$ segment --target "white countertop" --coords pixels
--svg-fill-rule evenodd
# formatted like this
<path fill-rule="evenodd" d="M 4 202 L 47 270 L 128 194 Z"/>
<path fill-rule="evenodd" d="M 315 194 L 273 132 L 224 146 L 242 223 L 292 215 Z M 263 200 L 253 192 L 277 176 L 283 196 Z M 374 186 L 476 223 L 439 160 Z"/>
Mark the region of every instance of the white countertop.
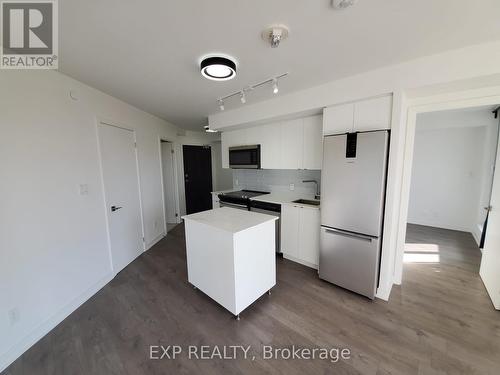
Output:
<path fill-rule="evenodd" d="M 292 192 L 272 192 L 274 193 L 258 196 L 249 199 L 253 200 L 278 204 L 290 204 L 319 209 L 321 207 L 312 205 L 292 203 L 294 201 L 300 199 L 310 199 L 314 200 L 314 196 L 309 196 Z"/>
<path fill-rule="evenodd" d="M 233 233 L 236 233 L 267 222 L 277 220 L 277 217 L 269 215 L 237 209 L 227 207 L 223 207 L 184 216 L 181 219 L 189 220 L 193 220 L 213 227 L 219 229 Z"/>

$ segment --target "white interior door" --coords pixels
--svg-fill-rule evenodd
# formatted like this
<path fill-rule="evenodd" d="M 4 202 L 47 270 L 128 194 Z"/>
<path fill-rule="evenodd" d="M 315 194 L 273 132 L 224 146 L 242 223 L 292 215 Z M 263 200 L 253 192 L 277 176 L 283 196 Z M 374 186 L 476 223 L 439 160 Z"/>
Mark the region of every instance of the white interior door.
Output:
<path fill-rule="evenodd" d="M 496 309 L 500 311 L 500 178 L 497 172 L 493 179 L 493 186 L 491 196 L 491 210 L 489 213 L 488 223 L 480 269 L 480 275 L 492 301 Z M 500 149 L 499 148 L 497 154 L 496 167 L 500 166 Z"/>
<path fill-rule="evenodd" d="M 173 144 L 169 142 L 161 142 L 162 154 L 163 183 L 164 189 L 165 211 L 166 219 L 167 223 L 176 223 L 177 219 L 175 213 L 176 215 L 175 197 L 174 174 L 174 167 L 175 167 L 173 155 Z"/>
<path fill-rule="evenodd" d="M 104 182 L 105 200 L 107 212 L 111 251 L 113 270 L 115 274 L 120 271 L 144 251 L 138 174 L 135 143 L 135 135 L 133 131 L 101 123 L 99 127 L 99 139 Z"/>

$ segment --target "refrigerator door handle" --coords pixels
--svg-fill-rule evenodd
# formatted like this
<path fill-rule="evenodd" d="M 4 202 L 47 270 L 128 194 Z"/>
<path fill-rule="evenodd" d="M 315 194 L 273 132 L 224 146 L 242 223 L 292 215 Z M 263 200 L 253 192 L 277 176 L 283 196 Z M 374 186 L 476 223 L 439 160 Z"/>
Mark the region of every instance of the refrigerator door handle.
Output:
<path fill-rule="evenodd" d="M 373 241 L 373 237 L 368 236 L 360 234 L 342 231 L 329 228 L 322 228 L 326 231 L 325 232 L 329 233 L 357 239 L 369 242 Z"/>

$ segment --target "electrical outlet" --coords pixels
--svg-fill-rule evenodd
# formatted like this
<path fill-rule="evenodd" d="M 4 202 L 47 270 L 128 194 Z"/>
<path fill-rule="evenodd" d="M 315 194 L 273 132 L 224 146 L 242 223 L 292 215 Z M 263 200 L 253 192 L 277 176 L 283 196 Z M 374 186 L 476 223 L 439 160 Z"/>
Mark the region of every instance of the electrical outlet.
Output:
<path fill-rule="evenodd" d="M 294 191 L 295 186 L 294 185 L 292 182 L 289 186 L 290 191 Z"/>
<path fill-rule="evenodd" d="M 10 310 L 9 310 L 8 314 L 9 318 L 9 322 L 11 326 L 17 323 L 20 319 L 20 312 L 18 308 L 14 308 Z"/>

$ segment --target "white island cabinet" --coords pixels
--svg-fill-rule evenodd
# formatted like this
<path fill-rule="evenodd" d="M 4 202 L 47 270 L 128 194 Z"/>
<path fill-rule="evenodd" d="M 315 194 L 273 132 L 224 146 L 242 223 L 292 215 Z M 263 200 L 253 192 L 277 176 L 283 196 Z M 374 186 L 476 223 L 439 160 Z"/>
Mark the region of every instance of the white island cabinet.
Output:
<path fill-rule="evenodd" d="M 190 215 L 184 216 L 185 224 L 188 274 L 188 281 L 195 287 L 210 297 L 236 316 L 265 293 L 269 291 L 276 283 L 275 236 L 275 223 L 276 217 L 258 213 L 223 207 Z"/>

